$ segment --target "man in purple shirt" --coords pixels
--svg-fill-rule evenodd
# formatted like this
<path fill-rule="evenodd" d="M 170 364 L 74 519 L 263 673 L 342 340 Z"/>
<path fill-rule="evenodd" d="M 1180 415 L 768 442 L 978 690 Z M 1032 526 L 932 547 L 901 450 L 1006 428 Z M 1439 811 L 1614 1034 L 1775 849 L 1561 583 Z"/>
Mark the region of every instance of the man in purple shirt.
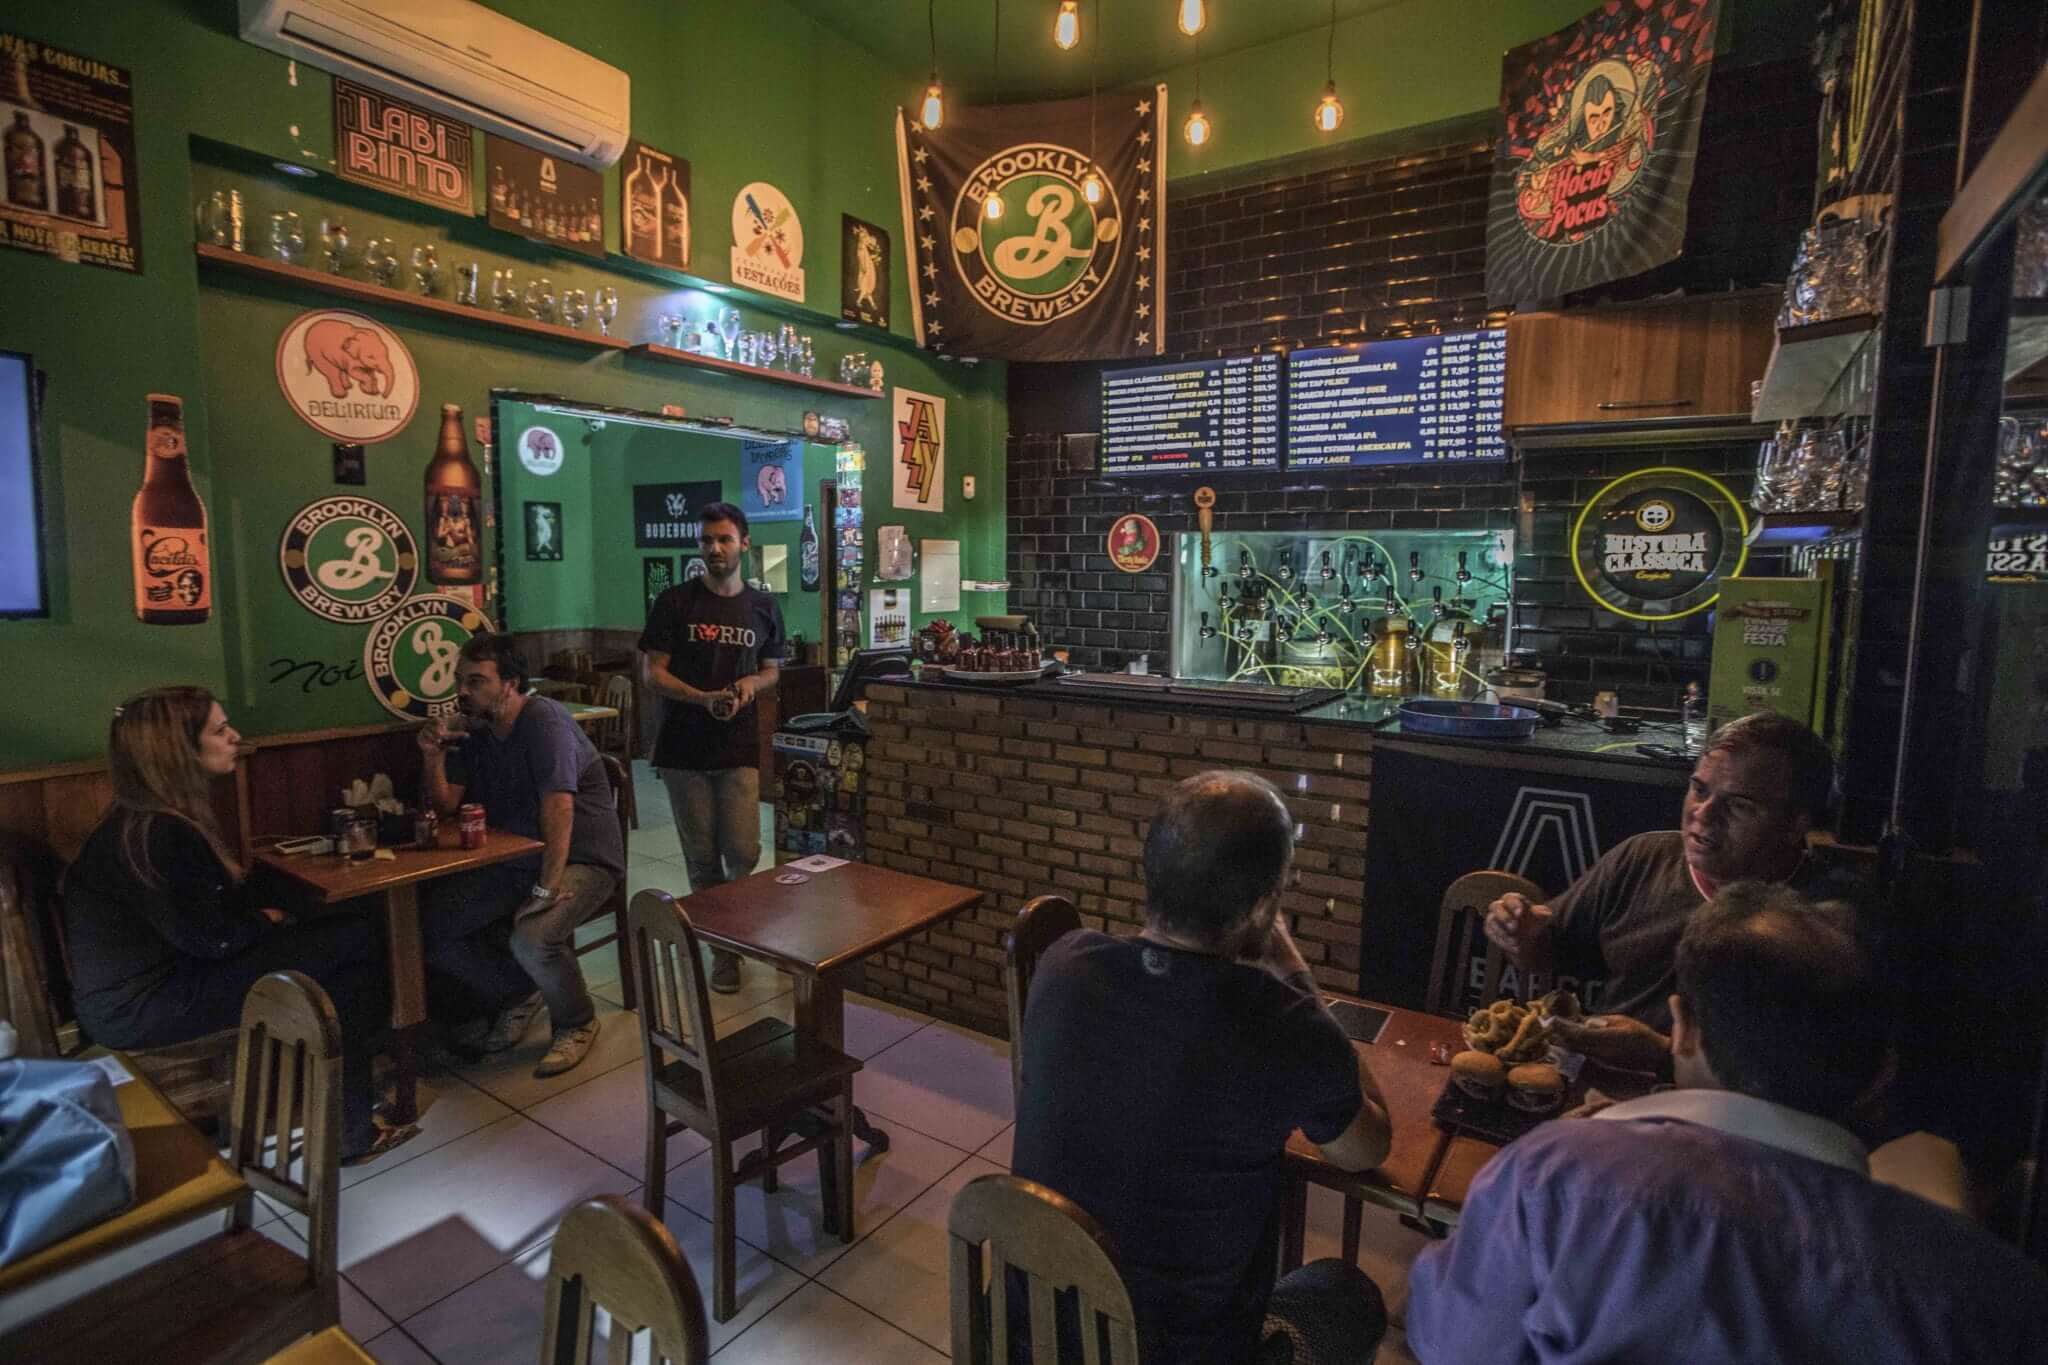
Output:
<path fill-rule="evenodd" d="M 1677 1089 L 1608 1107 L 1591 1118 L 1551 1121 L 1503 1150 L 1475 1180 L 1455 1236 L 1422 1252 L 1411 1271 L 1407 1345 L 1425 1365 L 1539 1361 L 1543 1365 L 1659 1360 L 1866 1365 L 1889 1361 L 2018 1362 L 2048 1360 L 2048 1275 L 1965 1217 L 1869 1178 L 1866 1152 L 1840 1121 L 1881 1070 L 1893 1008 L 1877 988 L 1850 909 L 1836 902 L 1813 906 L 1787 888 L 1743 882 L 1722 890 L 1689 920 L 1678 949 L 1672 1037 Z"/>

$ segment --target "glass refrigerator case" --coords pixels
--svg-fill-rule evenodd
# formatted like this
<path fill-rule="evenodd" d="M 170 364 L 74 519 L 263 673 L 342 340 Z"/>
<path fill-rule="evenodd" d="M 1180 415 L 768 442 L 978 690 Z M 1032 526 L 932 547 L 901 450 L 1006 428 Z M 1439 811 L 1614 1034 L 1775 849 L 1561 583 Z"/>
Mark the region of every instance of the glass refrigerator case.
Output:
<path fill-rule="evenodd" d="M 1485 690 L 1484 674 L 1502 665 L 1510 621 L 1514 539 L 1511 530 L 1357 532 L 1304 530 L 1212 534 L 1182 533 L 1175 538 L 1172 580 L 1171 667 L 1175 677 L 1333 688 L 1362 696 L 1470 698 Z"/>

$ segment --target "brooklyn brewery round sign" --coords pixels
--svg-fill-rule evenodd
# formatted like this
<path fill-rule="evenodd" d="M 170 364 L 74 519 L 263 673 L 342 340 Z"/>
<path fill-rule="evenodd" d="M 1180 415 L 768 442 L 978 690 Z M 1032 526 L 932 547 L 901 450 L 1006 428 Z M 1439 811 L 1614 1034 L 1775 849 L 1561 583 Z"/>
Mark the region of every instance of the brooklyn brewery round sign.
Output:
<path fill-rule="evenodd" d="M 457 700 L 458 657 L 461 647 L 474 635 L 495 631 L 490 619 L 463 599 L 443 594 L 425 594 L 408 599 L 376 624 L 364 642 L 364 674 L 375 697 L 387 710 L 405 720 L 427 720 L 454 712 Z"/>
<path fill-rule="evenodd" d="M 1718 598 L 1721 579 L 1739 573 L 1746 559 L 1747 521 L 1739 500 L 1721 482 L 1690 470 L 1662 466 L 1619 477 L 1598 491 L 1580 512 L 1572 533 L 1572 564 L 1582 587 L 1606 609 L 1627 617 L 1650 621 L 1676 619 L 1707 608 Z"/>
<path fill-rule="evenodd" d="M 1071 149 L 1048 143 L 1027 143 L 1006 148 L 977 165 L 955 198 L 950 223 L 954 265 L 970 295 L 982 308 L 1011 323 L 1041 327 L 1086 306 L 1113 274 L 1121 241 L 1117 195 L 1109 177 L 1102 177 L 1101 203 L 1089 204 L 1082 184 L 1090 163 Z"/>

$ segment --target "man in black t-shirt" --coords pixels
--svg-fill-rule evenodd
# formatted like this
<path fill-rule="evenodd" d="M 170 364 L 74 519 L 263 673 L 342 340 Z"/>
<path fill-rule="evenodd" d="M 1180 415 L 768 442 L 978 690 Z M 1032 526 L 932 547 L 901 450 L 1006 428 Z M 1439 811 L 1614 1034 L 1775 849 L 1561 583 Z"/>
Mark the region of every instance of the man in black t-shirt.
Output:
<path fill-rule="evenodd" d="M 785 646 L 782 618 L 773 597 L 745 585 L 740 570 L 750 543 L 745 513 L 729 503 L 712 503 L 701 510 L 700 544 L 705 575 L 664 591 L 655 600 L 639 643 L 645 684 L 667 700 L 652 762 L 667 788 L 693 892 L 751 874 L 759 857 L 759 744 L 754 699 L 775 687 Z M 716 950 L 710 982 L 712 989 L 729 994 L 740 988 L 738 955 Z"/>
<path fill-rule="evenodd" d="M 1208 772 L 1179 783 L 1156 812 L 1146 840 L 1147 924 L 1134 940 L 1084 930 L 1061 938 L 1042 958 L 1032 984 L 1022 1034 L 1023 1077 L 1012 1169 L 1073 1199 L 1107 1230 L 1132 1297 L 1143 1359 L 1195 1365 L 1291 1360 L 1291 1340 L 1304 1340 L 1323 1362 L 1369 1361 L 1387 1324 L 1377 1288 L 1348 1262 L 1318 1261 L 1275 1285 L 1282 1161 L 1289 1134 L 1297 1127 L 1343 1170 L 1365 1169 L 1384 1159 L 1392 1136 L 1385 1102 L 1363 1060 L 1327 1009 L 1277 910 L 1293 853 L 1293 818 L 1270 783 L 1245 772 Z"/>

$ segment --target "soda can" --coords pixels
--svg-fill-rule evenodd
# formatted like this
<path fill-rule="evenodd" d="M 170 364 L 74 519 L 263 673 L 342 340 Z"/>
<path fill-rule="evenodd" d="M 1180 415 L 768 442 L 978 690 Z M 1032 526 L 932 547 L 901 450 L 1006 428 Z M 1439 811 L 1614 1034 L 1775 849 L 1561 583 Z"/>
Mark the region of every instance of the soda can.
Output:
<path fill-rule="evenodd" d="M 485 838 L 486 816 L 484 807 L 477 803 L 464 803 L 459 809 L 461 847 L 472 850 L 482 847 Z"/>
<path fill-rule="evenodd" d="M 438 832 L 438 818 L 436 812 L 430 808 L 420 810 L 415 817 L 415 845 L 420 850 L 431 850 L 436 847 Z"/>

